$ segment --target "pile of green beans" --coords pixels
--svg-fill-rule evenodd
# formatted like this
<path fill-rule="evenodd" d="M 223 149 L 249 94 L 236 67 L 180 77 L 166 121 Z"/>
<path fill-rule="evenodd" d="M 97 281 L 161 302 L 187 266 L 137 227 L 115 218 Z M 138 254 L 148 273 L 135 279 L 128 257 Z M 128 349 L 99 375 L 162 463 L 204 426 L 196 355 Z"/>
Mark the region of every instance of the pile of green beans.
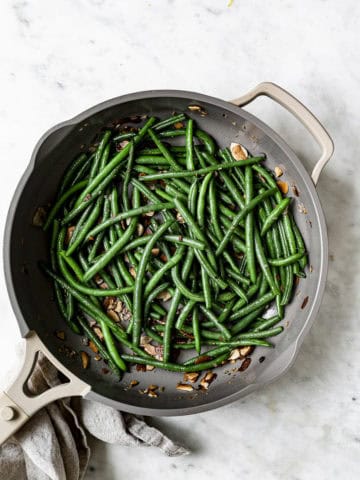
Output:
<path fill-rule="evenodd" d="M 153 117 L 146 119 L 142 127 L 121 132 L 108 129 L 100 133 L 94 145 L 71 162 L 64 175 L 57 196 L 45 222 L 44 230 L 50 234 L 49 250 L 51 262 L 41 266 L 54 283 L 56 303 L 65 321 L 75 333 L 84 335 L 95 344 L 103 359 L 118 376 L 132 364 L 143 364 L 178 372 L 193 372 L 216 367 L 224 363 L 234 348 L 242 346 L 272 346 L 268 339 L 280 333 L 283 328 L 276 325 L 284 318 L 284 307 L 292 300 L 295 276 L 306 276 L 307 256 L 303 239 L 290 210 L 291 199 L 283 196 L 272 173 L 264 166 L 265 157 L 250 157 L 236 161 L 228 149 L 220 150 L 211 136 L 197 127 L 195 121 L 182 113 L 160 121 Z M 107 309 L 110 297 L 127 314 L 116 321 Z M 156 345 L 162 354 L 155 359 L 142 347 L 147 342 Z M 272 303 L 276 306 L 277 313 L 271 319 L 262 317 Z M 179 351 L 194 350 L 188 361 L 180 360 Z M 101 329 L 102 335 L 95 335 L 94 325 Z"/>

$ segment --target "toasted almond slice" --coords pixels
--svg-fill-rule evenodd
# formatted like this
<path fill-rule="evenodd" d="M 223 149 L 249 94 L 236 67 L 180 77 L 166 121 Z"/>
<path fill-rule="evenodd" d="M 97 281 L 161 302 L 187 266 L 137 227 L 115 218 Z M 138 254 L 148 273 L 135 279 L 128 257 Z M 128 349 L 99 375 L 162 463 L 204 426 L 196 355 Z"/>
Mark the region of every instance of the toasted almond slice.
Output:
<path fill-rule="evenodd" d="M 44 225 L 46 217 L 46 211 L 44 207 L 38 207 L 34 214 L 32 222 L 32 225 L 37 227 L 41 227 Z"/>
<path fill-rule="evenodd" d="M 130 267 L 129 270 L 130 273 L 133 278 L 136 278 L 136 271 L 134 267 Z"/>
<path fill-rule="evenodd" d="M 148 392 L 148 396 L 152 398 L 157 398 L 158 396 L 158 395 L 154 390 L 153 392 L 152 390 Z"/>
<path fill-rule="evenodd" d="M 80 353 L 82 365 L 83 368 L 86 369 L 88 368 L 90 359 L 87 353 L 83 351 L 80 352 Z"/>
<path fill-rule="evenodd" d="M 158 248 L 153 248 L 151 251 L 152 255 L 154 256 L 158 256 L 160 252 L 160 249 Z"/>
<path fill-rule="evenodd" d="M 155 211 L 149 211 L 151 212 L 146 212 L 144 215 L 148 217 L 153 217 L 155 213 Z"/>
<path fill-rule="evenodd" d="M 113 321 L 118 322 L 119 322 L 119 317 L 117 313 L 113 310 L 109 310 L 108 309 L 107 314 Z"/>
<path fill-rule="evenodd" d="M 71 226 L 67 228 L 65 239 L 65 244 L 68 245 L 72 237 L 73 233 L 75 229 L 75 226 Z"/>
<path fill-rule="evenodd" d="M 177 122 L 174 124 L 174 128 L 177 129 L 182 129 L 184 126 L 185 125 L 181 122 Z"/>
<path fill-rule="evenodd" d="M 279 188 L 283 194 L 287 194 L 289 189 L 288 183 L 280 180 L 277 183 L 277 184 Z"/>
<path fill-rule="evenodd" d="M 169 300 L 172 296 L 170 292 L 166 291 L 163 291 L 159 293 L 156 298 L 161 300 L 165 302 Z"/>
<path fill-rule="evenodd" d="M 151 365 L 146 365 L 146 371 L 153 371 L 155 368 L 155 366 Z"/>
<path fill-rule="evenodd" d="M 283 174 L 283 170 L 278 166 L 276 166 L 274 170 L 276 178 L 277 177 L 281 177 Z"/>
<path fill-rule="evenodd" d="M 57 338 L 59 338 L 61 340 L 65 340 L 65 333 L 66 332 L 62 331 L 57 330 L 56 333 Z"/>
<path fill-rule="evenodd" d="M 100 361 L 101 360 L 101 356 L 97 354 L 96 356 L 95 354 L 94 360 L 96 361 Z"/>
<path fill-rule="evenodd" d="M 231 153 L 234 159 L 238 161 L 243 160 L 245 160 L 248 156 L 248 152 L 245 147 L 240 144 L 236 143 L 231 143 L 230 148 Z"/>
<path fill-rule="evenodd" d="M 212 382 L 216 379 L 217 376 L 218 375 L 213 372 L 210 371 L 205 374 L 205 376 L 201 379 L 200 384 L 201 388 L 207 390 Z"/>
<path fill-rule="evenodd" d="M 228 359 L 228 360 L 233 361 L 234 361 L 240 358 L 241 354 L 239 349 L 237 348 L 233 350 L 232 351 Z"/>
<path fill-rule="evenodd" d="M 98 349 L 94 342 L 91 340 L 89 340 L 89 344 L 88 345 L 91 350 L 95 353 L 98 353 Z"/>
<path fill-rule="evenodd" d="M 195 383 L 199 377 L 200 373 L 201 372 L 187 372 L 189 373 L 184 373 L 183 380 L 185 382 Z"/>
<path fill-rule="evenodd" d="M 151 339 L 152 340 L 149 336 L 143 335 L 140 338 L 140 346 L 143 346 L 148 344 L 151 343 Z"/>
<path fill-rule="evenodd" d="M 105 339 L 104 338 L 102 331 L 100 327 L 95 326 L 94 329 L 93 327 L 94 332 L 101 341 Z"/>
<path fill-rule="evenodd" d="M 152 384 L 150 384 L 147 388 L 148 391 L 153 391 L 158 389 L 159 388 L 158 385 Z"/>
<path fill-rule="evenodd" d="M 193 391 L 193 386 L 188 384 L 180 383 L 178 385 L 177 383 L 176 389 L 183 391 L 187 391 L 188 392 Z"/>
<path fill-rule="evenodd" d="M 179 212 L 176 215 L 176 219 L 179 223 L 184 224 L 185 222 L 184 218 L 183 218 Z"/>
<path fill-rule="evenodd" d="M 239 348 L 241 357 L 245 357 L 251 354 L 254 348 L 255 347 L 249 346 L 244 346 L 244 347 Z"/>
<path fill-rule="evenodd" d="M 189 105 L 188 108 L 191 111 L 201 111 L 201 107 L 198 105 Z"/>
<path fill-rule="evenodd" d="M 137 228 L 137 234 L 138 236 L 142 236 L 144 232 L 144 226 L 140 223 L 138 223 Z"/>
<path fill-rule="evenodd" d="M 135 380 L 131 380 L 130 385 L 129 383 L 129 388 L 132 388 L 139 384 L 139 381 Z"/>

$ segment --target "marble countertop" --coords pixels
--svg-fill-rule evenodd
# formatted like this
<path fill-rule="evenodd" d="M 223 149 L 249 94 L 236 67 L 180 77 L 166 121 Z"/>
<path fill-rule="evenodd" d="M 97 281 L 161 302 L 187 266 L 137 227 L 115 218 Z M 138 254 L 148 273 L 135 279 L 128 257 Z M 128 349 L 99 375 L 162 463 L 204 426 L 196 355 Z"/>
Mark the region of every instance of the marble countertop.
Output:
<path fill-rule="evenodd" d="M 325 295 L 318 318 L 303 345 L 293 368 L 277 382 L 238 402 L 215 411 L 185 418 L 155 419 L 154 423 L 193 450 L 192 456 L 168 459 L 153 449 L 128 449 L 92 441 L 93 455 L 87 478 L 107 480 L 140 477 L 150 480 L 192 478 L 215 479 L 225 474 L 227 478 L 303 480 L 339 478 L 354 479 L 360 478 L 360 380 L 359 275 L 360 255 L 358 138 L 360 129 L 360 69 L 358 56 L 360 7 L 357 1 L 318 0 L 234 1 L 230 8 L 225 0 L 162 0 L 123 2 L 116 0 L 64 0 L 59 2 L 15 0 L 3 0 L 0 7 L 0 83 L 1 160 L 0 191 L 0 231 L 2 240 L 6 213 L 14 190 L 38 138 L 49 127 L 100 101 L 132 91 L 166 88 L 198 91 L 226 99 L 237 97 L 265 79 L 280 84 L 301 99 L 322 121 L 334 139 L 336 153 L 319 180 L 318 189 L 328 223 L 330 246 L 330 267 Z M 297 122 L 268 100 L 261 99 L 247 108 L 267 122 L 290 143 L 307 165 L 314 163 L 319 152 L 310 137 Z M 20 337 L 1 274 L 0 279 L 0 307 L 1 313 L 0 364 L 8 366 L 15 356 L 14 346 Z"/>

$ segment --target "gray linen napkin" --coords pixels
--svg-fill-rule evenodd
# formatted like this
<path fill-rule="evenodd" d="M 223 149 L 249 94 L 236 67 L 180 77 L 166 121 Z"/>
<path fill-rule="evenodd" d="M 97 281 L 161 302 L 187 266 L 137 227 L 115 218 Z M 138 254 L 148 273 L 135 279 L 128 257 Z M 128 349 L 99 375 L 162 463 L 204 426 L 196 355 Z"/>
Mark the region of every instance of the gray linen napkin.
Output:
<path fill-rule="evenodd" d="M 41 410 L 32 418 L 10 439 L 0 449 L 0 480 L 77 480 L 83 478 L 90 458 L 90 451 L 87 440 L 87 431 L 97 438 L 105 442 L 119 444 L 119 446 L 139 446 L 144 445 L 157 447 L 169 456 L 187 455 L 189 451 L 173 442 L 158 430 L 146 424 L 143 417 L 124 413 L 99 403 L 77 398 L 56 401 Z M 40 355 L 27 385 L 31 392 L 37 394 L 60 383 L 57 370 L 44 356 Z"/>

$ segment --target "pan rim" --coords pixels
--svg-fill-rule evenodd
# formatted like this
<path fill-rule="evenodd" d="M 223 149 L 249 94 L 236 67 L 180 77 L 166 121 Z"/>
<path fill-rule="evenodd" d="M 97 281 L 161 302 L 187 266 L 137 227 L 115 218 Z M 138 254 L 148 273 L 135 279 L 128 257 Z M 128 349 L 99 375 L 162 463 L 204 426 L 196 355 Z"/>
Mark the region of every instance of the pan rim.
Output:
<path fill-rule="evenodd" d="M 15 214 L 24 188 L 29 178 L 36 169 L 36 159 L 43 144 L 49 136 L 57 131 L 67 127 L 71 127 L 104 110 L 127 102 L 168 97 L 172 98 L 191 99 L 191 101 L 208 103 L 238 115 L 240 109 L 242 117 L 255 125 L 274 141 L 294 165 L 308 189 L 309 199 L 313 203 L 320 235 L 321 255 L 317 286 L 309 311 L 295 342 L 283 353 L 288 355 L 283 368 L 270 379 L 253 382 L 240 390 L 218 399 L 204 404 L 181 408 L 155 409 L 157 408 L 139 407 L 118 401 L 98 393 L 91 389 L 86 397 L 131 413 L 156 416 L 172 416 L 193 414 L 214 409 L 234 401 L 278 379 L 290 369 L 294 362 L 301 346 L 315 319 L 320 307 L 325 287 L 328 265 L 328 246 L 327 231 L 324 213 L 315 187 L 308 172 L 298 157 L 285 140 L 270 127 L 256 116 L 239 107 L 219 98 L 190 91 L 167 89 L 169 90 L 150 90 L 131 93 L 112 98 L 97 104 L 87 109 L 68 120 L 59 123 L 48 130 L 42 135 L 34 148 L 28 165 L 19 181 L 10 204 L 5 224 L 3 251 L 3 260 L 6 286 L 12 307 L 22 336 L 26 337 L 30 329 L 21 310 L 13 281 L 10 256 L 10 247 Z"/>

